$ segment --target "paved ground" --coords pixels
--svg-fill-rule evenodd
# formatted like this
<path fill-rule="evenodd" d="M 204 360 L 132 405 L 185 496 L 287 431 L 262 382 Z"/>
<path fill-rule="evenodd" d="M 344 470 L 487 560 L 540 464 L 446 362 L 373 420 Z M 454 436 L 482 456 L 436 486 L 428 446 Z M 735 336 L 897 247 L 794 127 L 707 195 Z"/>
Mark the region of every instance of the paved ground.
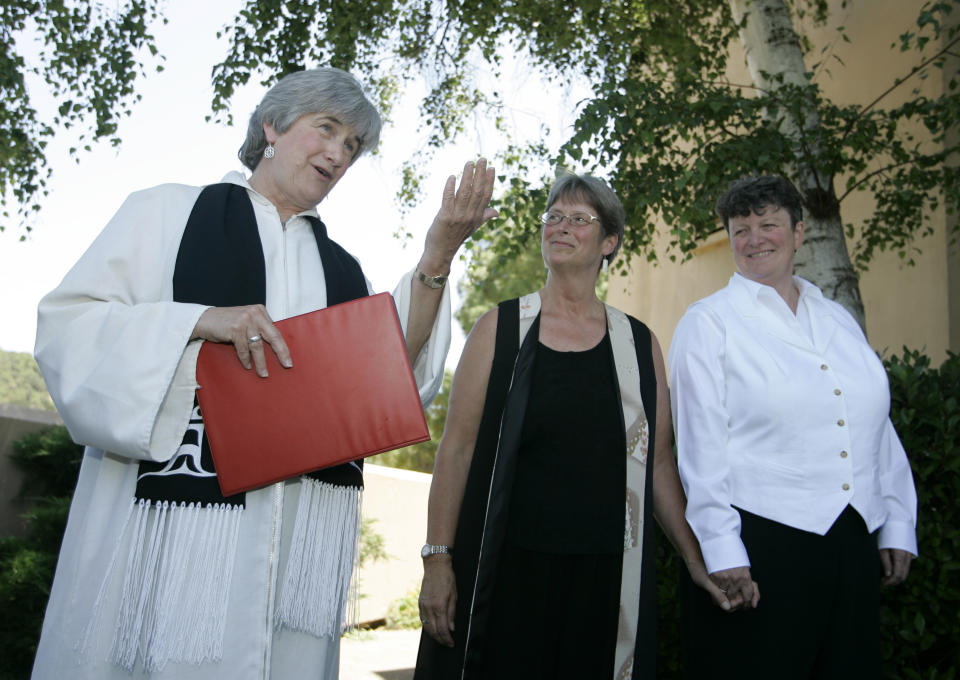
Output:
<path fill-rule="evenodd" d="M 415 664 L 420 635 L 420 630 L 404 630 L 398 631 L 377 629 L 373 631 L 363 631 L 355 635 L 349 635 L 341 640 L 340 680 L 411 680 Z"/>

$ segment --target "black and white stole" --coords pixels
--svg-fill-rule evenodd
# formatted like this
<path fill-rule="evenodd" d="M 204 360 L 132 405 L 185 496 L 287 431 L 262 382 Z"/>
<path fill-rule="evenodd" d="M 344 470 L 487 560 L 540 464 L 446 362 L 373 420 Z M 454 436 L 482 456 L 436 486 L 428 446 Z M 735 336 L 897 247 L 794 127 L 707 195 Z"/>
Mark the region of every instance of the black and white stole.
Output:
<path fill-rule="evenodd" d="M 124 571 L 122 593 L 110 658 L 114 663 L 131 670 L 140 658 L 146 671 L 160 670 L 169 662 L 197 664 L 221 659 L 233 564 L 236 557 L 241 517 L 246 504 L 245 493 L 224 498 L 220 491 L 200 410 L 195 400 L 190 422 L 178 451 L 166 463 L 140 462 L 135 495 L 120 544 L 130 534 L 129 552 L 125 555 L 114 554 L 82 646 L 88 646 L 95 627 L 104 624 L 101 606 L 104 591 L 119 569 Z M 362 460 L 313 473 L 303 478 L 289 557 L 280 581 L 275 614 L 275 624 L 321 636 L 340 634 L 353 570 L 360 519 L 360 492 L 363 486 Z M 173 301 L 217 306 L 239 306 L 266 302 L 266 274 L 263 252 L 253 208 L 245 188 L 229 183 L 206 186 L 195 202 L 180 243 L 173 279 Z M 325 276 L 328 306 L 368 295 L 366 280 L 356 259 L 328 238 L 323 222 L 310 217 Z"/>

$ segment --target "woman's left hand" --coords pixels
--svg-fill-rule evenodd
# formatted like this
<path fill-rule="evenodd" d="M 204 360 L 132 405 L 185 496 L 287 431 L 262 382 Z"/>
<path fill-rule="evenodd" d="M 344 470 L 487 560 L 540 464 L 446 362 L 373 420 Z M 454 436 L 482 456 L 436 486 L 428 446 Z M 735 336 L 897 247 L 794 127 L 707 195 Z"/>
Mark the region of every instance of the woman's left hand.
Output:
<path fill-rule="evenodd" d="M 885 549 L 880 549 L 880 558 L 883 569 L 882 585 L 887 586 L 897 585 L 905 581 L 908 576 L 913 555 L 906 551 L 890 548 Z"/>
<path fill-rule="evenodd" d="M 701 559 L 699 561 L 686 564 L 688 572 L 694 584 L 706 591 L 716 605 L 726 611 L 730 611 L 732 607 L 724 591 L 710 578 Z"/>
<path fill-rule="evenodd" d="M 452 648 L 455 643 L 453 637 L 457 597 L 456 580 L 452 564 L 452 558 L 448 555 L 429 556 L 424 562 L 424 573 L 419 600 L 420 617 L 423 629 L 440 644 Z"/>
<path fill-rule="evenodd" d="M 475 163 L 469 162 L 465 165 L 459 187 L 456 189 L 456 179 L 453 175 L 447 179 L 442 198 L 441 207 L 427 234 L 421 268 L 429 274 L 443 273 L 449 266 L 460 247 L 485 221 L 497 216 L 497 211 L 489 207 L 495 178 L 495 170 L 487 167 L 487 161 L 482 158 Z"/>

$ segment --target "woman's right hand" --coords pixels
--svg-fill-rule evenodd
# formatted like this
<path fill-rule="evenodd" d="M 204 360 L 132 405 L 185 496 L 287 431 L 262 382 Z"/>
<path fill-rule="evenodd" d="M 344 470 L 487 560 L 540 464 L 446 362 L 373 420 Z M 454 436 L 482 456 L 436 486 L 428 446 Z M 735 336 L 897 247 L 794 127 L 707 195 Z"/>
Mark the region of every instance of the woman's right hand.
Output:
<path fill-rule="evenodd" d="M 293 365 L 289 350 L 281 334 L 272 321 L 262 304 L 234 307 L 211 307 L 204 311 L 195 326 L 191 339 L 201 339 L 216 342 L 233 344 L 239 359 L 244 368 L 249 370 L 253 366 L 260 377 L 268 377 L 264 344 L 269 344 L 282 366 L 290 369 Z"/>
<path fill-rule="evenodd" d="M 419 601 L 420 618 L 425 631 L 440 644 L 449 647 L 455 646 L 453 638 L 455 611 L 457 599 L 456 584 L 450 555 L 434 555 L 424 559 L 424 574 Z"/>

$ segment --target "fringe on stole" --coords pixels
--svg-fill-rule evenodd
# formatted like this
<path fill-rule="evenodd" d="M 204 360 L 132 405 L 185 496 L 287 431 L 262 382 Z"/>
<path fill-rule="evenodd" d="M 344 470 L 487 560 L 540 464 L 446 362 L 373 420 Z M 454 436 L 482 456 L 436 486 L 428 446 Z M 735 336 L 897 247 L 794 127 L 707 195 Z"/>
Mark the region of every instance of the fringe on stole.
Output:
<path fill-rule="evenodd" d="M 131 533 L 118 612 L 108 660 L 131 672 L 139 659 L 148 673 L 160 671 L 170 662 L 192 664 L 222 659 L 227 606 L 243 507 L 225 504 L 207 505 L 134 500 L 96 599 L 92 616 L 78 648 L 82 654 L 96 653 L 95 646 L 107 624 L 103 604 L 109 584 L 113 582 L 121 547 L 127 534 Z"/>
<path fill-rule="evenodd" d="M 306 632 L 315 636 L 340 636 L 344 629 L 356 625 L 358 592 L 355 579 L 351 579 L 358 566 L 358 550 L 361 522 L 362 489 L 338 486 L 302 477 L 298 509 L 286 568 L 282 577 L 275 615 L 275 626 Z"/>

